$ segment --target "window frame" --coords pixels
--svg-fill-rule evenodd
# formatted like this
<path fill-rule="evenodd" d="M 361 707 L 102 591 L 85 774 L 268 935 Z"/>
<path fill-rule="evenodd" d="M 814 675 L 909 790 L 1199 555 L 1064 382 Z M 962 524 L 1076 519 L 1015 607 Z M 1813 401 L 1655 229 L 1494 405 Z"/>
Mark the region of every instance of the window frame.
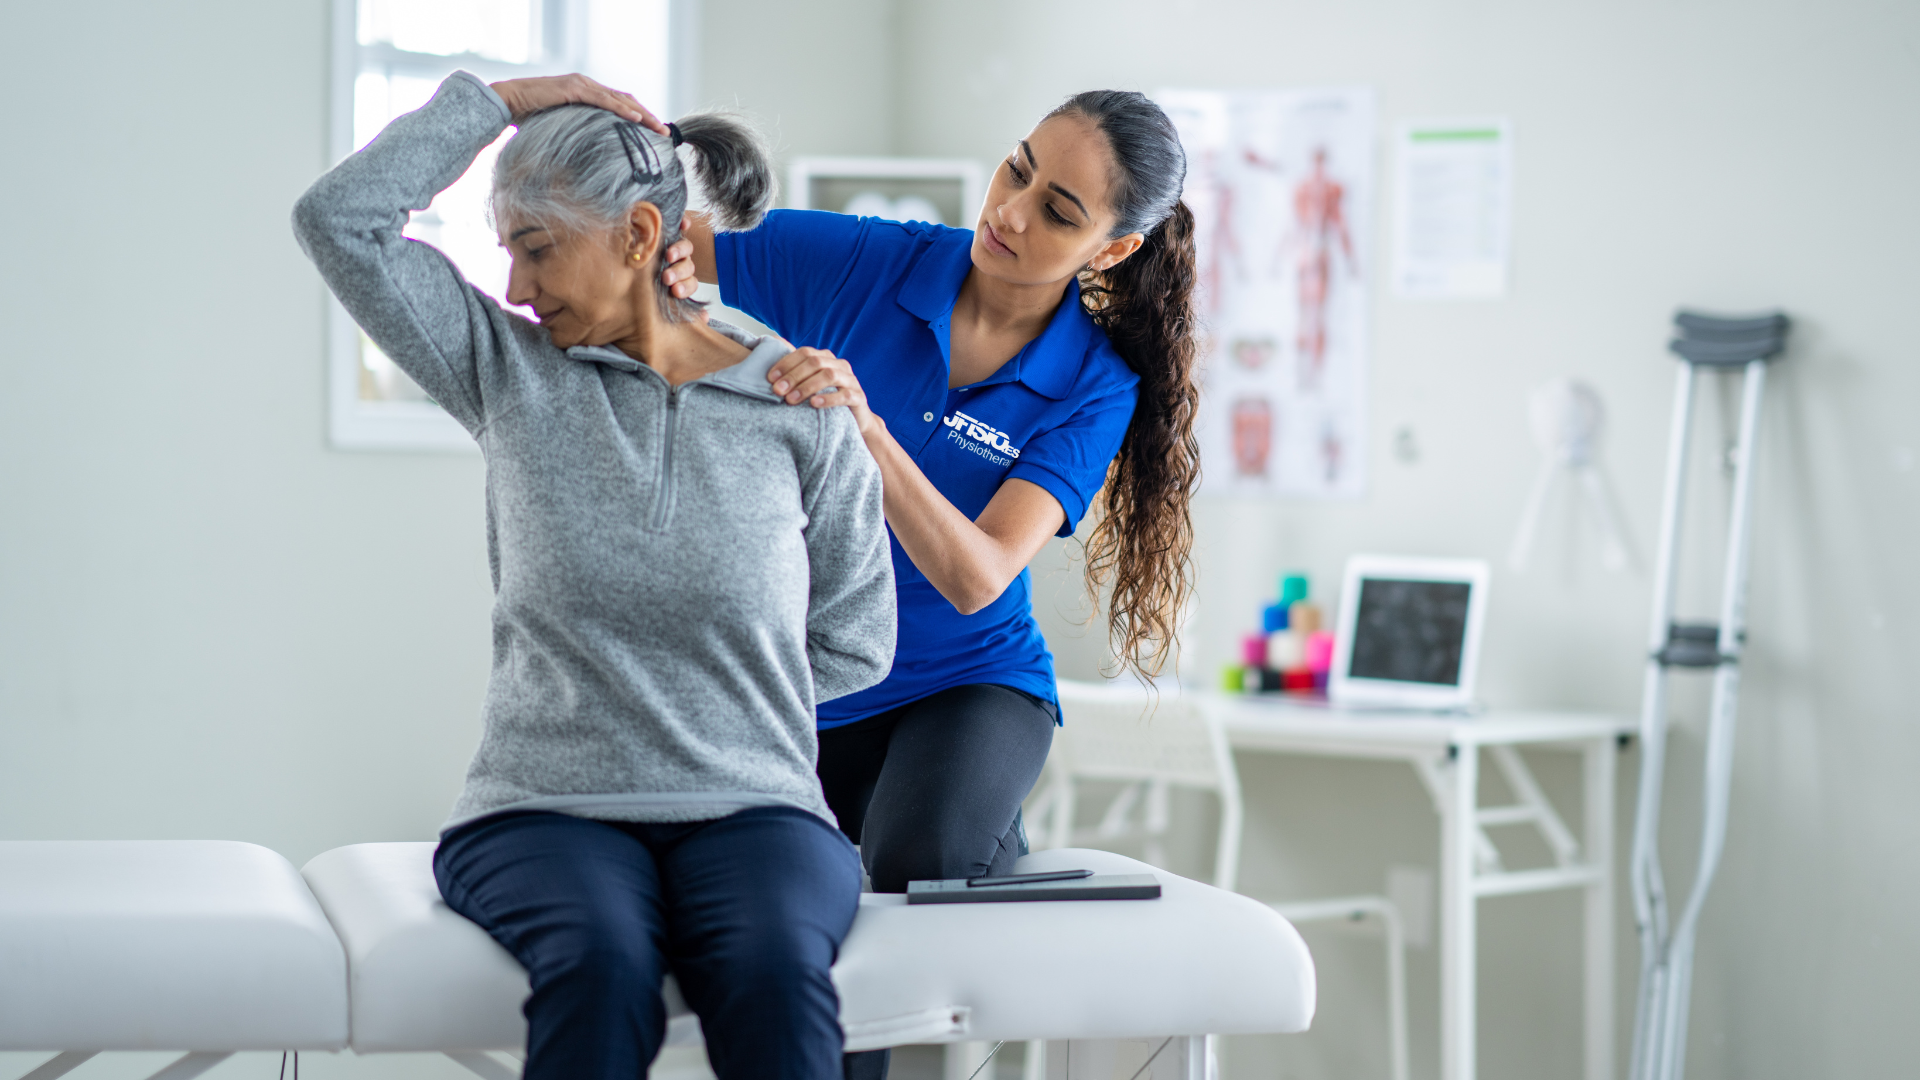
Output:
<path fill-rule="evenodd" d="M 592 9 L 607 0 L 544 0 L 561 8 L 547 26 L 559 28 L 560 47 L 539 60 L 523 64 L 499 61 L 472 54 L 440 55 L 409 52 L 385 43 L 362 45 L 358 38 L 359 0 L 332 0 L 329 84 L 329 163 L 337 163 L 355 151 L 355 86 L 359 75 L 375 64 L 438 80 L 462 68 L 488 81 L 591 70 L 587 31 Z M 429 401 L 367 401 L 360 397 L 360 329 L 338 300 L 328 293 L 325 355 L 328 442 L 332 449 L 477 452 L 477 443 L 448 413 Z M 683 14 L 695 0 L 680 0 L 663 5 L 667 25 L 661 28 L 668 58 L 676 54 L 691 28 Z M 681 89 L 672 79 L 677 65 L 668 64 L 666 86 Z"/>

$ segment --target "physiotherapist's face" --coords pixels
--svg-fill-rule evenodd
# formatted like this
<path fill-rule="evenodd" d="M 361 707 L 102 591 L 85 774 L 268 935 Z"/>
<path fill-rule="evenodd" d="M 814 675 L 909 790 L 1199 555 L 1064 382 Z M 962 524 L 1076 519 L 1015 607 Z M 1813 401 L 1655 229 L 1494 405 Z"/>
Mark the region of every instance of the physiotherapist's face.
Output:
<path fill-rule="evenodd" d="M 1108 204 L 1116 167 L 1108 139 L 1087 119 L 1069 114 L 1047 119 L 1013 147 L 1010 155 L 996 169 L 977 223 L 971 252 L 973 264 L 986 275 L 1016 284 L 1038 285 L 1062 282 L 1089 265 L 1103 270 L 1138 245 L 1109 238 L 1116 219 Z"/>

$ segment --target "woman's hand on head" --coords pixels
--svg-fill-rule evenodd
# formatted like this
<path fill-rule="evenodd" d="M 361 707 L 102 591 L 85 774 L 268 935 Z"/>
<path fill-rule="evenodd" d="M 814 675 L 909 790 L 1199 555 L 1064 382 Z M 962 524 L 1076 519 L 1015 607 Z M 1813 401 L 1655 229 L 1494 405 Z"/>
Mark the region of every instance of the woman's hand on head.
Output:
<path fill-rule="evenodd" d="M 663 136 L 669 134 L 666 125 L 629 94 L 610 89 L 583 74 L 505 80 L 490 84 L 507 105 L 516 124 L 533 112 L 560 105 L 578 103 L 602 108 L 624 118 L 641 124 Z"/>
<path fill-rule="evenodd" d="M 802 347 L 785 356 L 769 370 L 768 379 L 774 392 L 790 404 L 805 402 L 817 409 L 844 406 L 850 409 L 863 436 L 885 425 L 870 409 L 863 389 L 846 361 L 825 350 Z"/>

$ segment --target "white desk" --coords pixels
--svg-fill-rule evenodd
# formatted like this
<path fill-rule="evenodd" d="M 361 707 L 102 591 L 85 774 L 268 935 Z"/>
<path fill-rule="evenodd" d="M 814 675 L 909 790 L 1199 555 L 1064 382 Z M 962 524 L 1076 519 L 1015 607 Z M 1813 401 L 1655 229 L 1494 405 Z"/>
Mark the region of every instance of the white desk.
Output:
<path fill-rule="evenodd" d="M 1442 983 L 1441 1080 L 1473 1080 L 1476 1072 L 1476 956 L 1478 898 L 1572 888 L 1584 889 L 1584 1056 L 1586 1080 L 1613 1080 L 1614 941 L 1613 936 L 1615 762 L 1620 737 L 1637 732 L 1635 720 L 1606 715 L 1536 711 L 1495 711 L 1472 717 L 1349 711 L 1262 696 L 1205 694 L 1203 706 L 1219 720 L 1236 752 L 1267 752 L 1402 761 L 1410 763 L 1432 796 L 1440 824 L 1441 877 L 1440 936 Z M 1576 751 L 1583 756 L 1584 838 L 1576 838 L 1547 799 L 1516 749 L 1522 747 Z M 1552 867 L 1507 871 L 1485 827 L 1520 824 L 1536 827 L 1555 856 Z M 1517 797 L 1513 805 L 1479 806 L 1480 752 L 1485 748 Z"/>

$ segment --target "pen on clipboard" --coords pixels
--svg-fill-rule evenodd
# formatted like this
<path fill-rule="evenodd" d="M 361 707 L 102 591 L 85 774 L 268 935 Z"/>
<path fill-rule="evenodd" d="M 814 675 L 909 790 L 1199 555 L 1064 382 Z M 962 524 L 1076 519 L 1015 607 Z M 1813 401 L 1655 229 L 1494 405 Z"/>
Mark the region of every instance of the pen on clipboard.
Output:
<path fill-rule="evenodd" d="M 1031 883 L 1085 879 L 1093 876 L 1093 871 L 1085 868 L 991 878 L 985 877 L 967 879 L 967 887 L 993 887 Z"/>

